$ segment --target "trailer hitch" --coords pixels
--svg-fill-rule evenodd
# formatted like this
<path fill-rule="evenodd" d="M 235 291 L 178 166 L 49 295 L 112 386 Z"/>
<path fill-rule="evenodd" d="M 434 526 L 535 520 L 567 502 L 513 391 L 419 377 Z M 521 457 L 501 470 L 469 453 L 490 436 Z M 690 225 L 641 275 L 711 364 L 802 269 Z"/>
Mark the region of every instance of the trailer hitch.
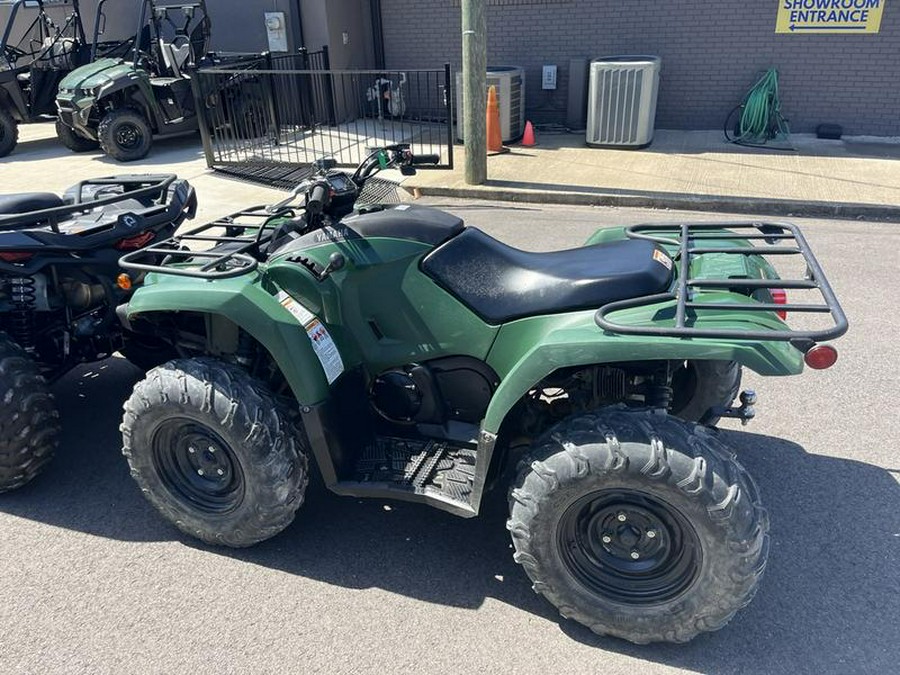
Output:
<path fill-rule="evenodd" d="M 740 407 L 733 406 L 726 408 L 719 407 L 714 409 L 716 417 L 727 418 L 740 419 L 743 426 L 746 426 L 750 420 L 754 419 L 756 414 L 755 408 L 758 398 L 756 393 L 751 390 L 745 390 L 740 395 Z"/>

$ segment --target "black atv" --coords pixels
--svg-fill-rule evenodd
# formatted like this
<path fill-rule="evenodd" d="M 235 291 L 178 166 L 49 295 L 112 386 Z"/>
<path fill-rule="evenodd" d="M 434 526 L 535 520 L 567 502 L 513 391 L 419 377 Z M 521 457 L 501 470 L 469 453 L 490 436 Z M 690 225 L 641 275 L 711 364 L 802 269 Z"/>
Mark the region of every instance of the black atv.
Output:
<path fill-rule="evenodd" d="M 197 202 L 193 187 L 172 175 L 117 176 L 84 181 L 69 189 L 63 197 L 50 193 L 0 194 L 0 403 L 0 493 L 21 486 L 34 478 L 52 456 L 60 430 L 48 385 L 78 364 L 102 359 L 119 350 L 138 366 L 151 367 L 171 356 L 167 348 L 124 331 L 115 311 L 130 295 L 132 284 L 141 280 L 120 273 L 119 258 L 152 242 L 168 239 L 185 219 L 195 216 Z"/>

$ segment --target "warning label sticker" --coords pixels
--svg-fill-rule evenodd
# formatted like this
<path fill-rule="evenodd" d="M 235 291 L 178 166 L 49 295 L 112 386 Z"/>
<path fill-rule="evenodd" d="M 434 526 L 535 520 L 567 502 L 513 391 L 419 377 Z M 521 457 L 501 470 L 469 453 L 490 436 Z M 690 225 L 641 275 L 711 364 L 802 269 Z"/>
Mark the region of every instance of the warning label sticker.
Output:
<path fill-rule="evenodd" d="M 845 34 L 864 33 L 879 33 L 885 0 L 779 0 L 776 33 L 791 33 L 795 34 L 814 33 L 841 33 Z"/>
<path fill-rule="evenodd" d="M 673 266 L 673 261 L 669 256 L 659 249 L 655 249 L 653 253 L 653 259 L 661 264 L 667 268 L 667 269 L 671 270 Z"/>
<path fill-rule="evenodd" d="M 333 339 L 325 326 L 309 310 L 282 290 L 275 296 L 279 303 L 294 316 L 305 329 L 314 351 L 322 366 L 329 384 L 333 383 L 345 369 L 342 359 Z"/>

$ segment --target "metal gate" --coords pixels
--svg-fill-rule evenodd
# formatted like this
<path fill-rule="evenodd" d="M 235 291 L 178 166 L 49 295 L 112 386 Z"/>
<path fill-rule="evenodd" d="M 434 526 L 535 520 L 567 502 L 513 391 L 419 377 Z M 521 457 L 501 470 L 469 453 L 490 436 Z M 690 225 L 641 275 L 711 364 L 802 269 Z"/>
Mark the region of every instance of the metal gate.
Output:
<path fill-rule="evenodd" d="M 331 70 L 327 48 L 319 51 L 276 56 L 265 55 L 197 71 L 192 78 L 207 166 L 223 172 L 278 187 L 291 188 L 309 175 L 311 162 L 321 157 L 333 157 L 342 166 L 356 166 L 373 148 L 408 142 L 415 154 L 439 154 L 442 168 L 453 168 L 452 100 L 451 72 L 449 64 L 438 70 Z"/>

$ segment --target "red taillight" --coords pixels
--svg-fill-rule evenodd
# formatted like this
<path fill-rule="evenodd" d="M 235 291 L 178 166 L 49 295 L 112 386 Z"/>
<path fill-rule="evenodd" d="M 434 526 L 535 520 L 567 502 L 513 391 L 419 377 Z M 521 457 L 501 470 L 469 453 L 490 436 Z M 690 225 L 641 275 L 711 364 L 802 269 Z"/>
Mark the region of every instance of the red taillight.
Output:
<path fill-rule="evenodd" d="M 817 345 L 806 352 L 804 359 L 806 363 L 810 368 L 820 370 L 829 368 L 835 364 L 838 357 L 838 353 L 836 349 L 829 345 Z"/>
<path fill-rule="evenodd" d="M 119 250 L 136 250 L 145 246 L 156 237 L 154 232 L 144 232 L 144 233 L 127 238 L 121 240 L 115 244 L 115 248 Z"/>
<path fill-rule="evenodd" d="M 33 253 L 27 252 L 0 252 L 0 260 L 10 263 L 20 262 L 25 261 L 33 257 Z"/>
<path fill-rule="evenodd" d="M 770 289 L 770 294 L 774 304 L 785 305 L 787 304 L 787 295 L 785 289 Z M 787 311 L 779 311 L 775 313 L 784 321 L 787 317 Z"/>

